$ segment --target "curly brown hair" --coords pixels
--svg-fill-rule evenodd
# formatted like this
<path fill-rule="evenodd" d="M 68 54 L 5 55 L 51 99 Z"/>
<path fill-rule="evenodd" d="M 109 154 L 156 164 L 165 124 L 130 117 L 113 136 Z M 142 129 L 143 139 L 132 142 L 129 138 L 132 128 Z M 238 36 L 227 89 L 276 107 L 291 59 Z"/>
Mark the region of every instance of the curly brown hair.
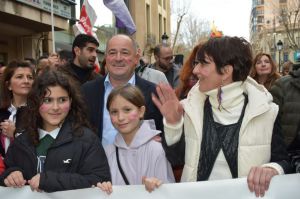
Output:
<path fill-rule="evenodd" d="M 250 76 L 258 82 L 259 76 L 256 70 L 256 64 L 263 56 L 267 56 L 269 60 L 272 67 L 271 72 L 268 76 L 267 81 L 263 84 L 267 90 L 270 90 L 271 86 L 274 84 L 277 79 L 281 77 L 281 76 L 277 70 L 277 66 L 270 55 L 271 54 L 263 53 L 258 53 L 255 57 L 253 61 L 253 64 L 251 68 L 250 75 Z"/>
<path fill-rule="evenodd" d="M 69 96 L 72 100 L 70 110 L 67 116 L 66 120 L 70 121 L 73 135 L 77 136 L 81 136 L 83 132 L 83 127 L 91 127 L 87 119 L 86 110 L 84 106 L 84 103 L 79 90 L 69 79 L 66 75 L 55 70 L 50 69 L 45 71 L 36 79 L 28 96 L 27 103 L 27 107 L 28 111 L 26 115 L 23 119 L 25 127 L 21 128 L 28 132 L 35 146 L 39 144 L 38 128 L 42 128 L 43 124 L 43 120 L 39 112 L 39 108 L 43 102 L 43 99 L 49 90 L 49 87 L 55 86 L 59 86 L 63 88 L 67 92 Z"/>

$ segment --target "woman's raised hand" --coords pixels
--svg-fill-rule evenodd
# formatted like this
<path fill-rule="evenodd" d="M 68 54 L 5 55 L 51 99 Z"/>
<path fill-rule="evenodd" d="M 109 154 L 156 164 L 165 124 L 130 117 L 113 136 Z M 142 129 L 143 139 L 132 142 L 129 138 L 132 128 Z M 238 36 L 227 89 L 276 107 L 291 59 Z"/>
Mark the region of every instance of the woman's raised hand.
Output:
<path fill-rule="evenodd" d="M 153 94 L 152 95 L 152 100 L 156 106 L 157 106 L 161 113 L 165 118 L 168 124 L 177 124 L 181 120 L 183 113 L 183 108 L 178 99 L 173 89 L 170 85 L 162 83 L 161 83 L 156 86 L 157 96 Z"/>

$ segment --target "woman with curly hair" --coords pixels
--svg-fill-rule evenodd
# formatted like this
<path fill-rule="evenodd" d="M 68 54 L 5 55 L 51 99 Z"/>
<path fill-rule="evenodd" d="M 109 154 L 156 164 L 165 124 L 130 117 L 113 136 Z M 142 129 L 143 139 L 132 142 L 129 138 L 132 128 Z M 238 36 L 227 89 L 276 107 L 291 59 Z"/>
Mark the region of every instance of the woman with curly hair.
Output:
<path fill-rule="evenodd" d="M 8 187 L 21 187 L 26 184 L 30 185 L 32 190 L 49 192 L 76 189 L 87 188 L 99 182 L 111 180 L 109 168 L 106 156 L 100 141 L 96 135 L 89 128 L 81 98 L 77 89 L 68 79 L 64 74 L 53 70 L 49 70 L 42 73 L 36 80 L 28 97 L 26 118 L 21 118 L 26 121 L 21 133 L 10 146 L 5 159 L 6 170 L 0 177 L 0 185 L 4 185 Z"/>
<path fill-rule="evenodd" d="M 278 71 L 277 72 L 277 67 L 275 63 L 270 55 L 266 53 L 258 53 L 254 59 L 250 74 L 250 76 L 254 79 L 260 84 L 264 85 L 267 90 L 271 90 L 270 89 L 275 82 L 276 80 L 280 78 L 280 75 Z"/>

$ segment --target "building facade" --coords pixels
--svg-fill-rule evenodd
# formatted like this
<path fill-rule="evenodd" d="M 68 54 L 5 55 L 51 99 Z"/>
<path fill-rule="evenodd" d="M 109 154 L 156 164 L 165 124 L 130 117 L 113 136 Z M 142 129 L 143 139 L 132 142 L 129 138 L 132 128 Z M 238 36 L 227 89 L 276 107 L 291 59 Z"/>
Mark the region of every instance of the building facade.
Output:
<path fill-rule="evenodd" d="M 137 29 L 137 32 L 133 35 L 140 47 L 144 52 L 146 56 L 148 56 L 151 60 L 151 56 L 153 49 L 161 40 L 162 35 L 165 33 L 170 36 L 171 34 L 171 22 L 170 17 L 171 13 L 170 8 L 170 0 L 125 0 Z"/>
<path fill-rule="evenodd" d="M 5 65 L 12 59 L 36 58 L 45 53 L 49 53 L 53 52 L 52 46 L 51 27 L 51 0 L 1 0 L 0 3 L 0 63 Z M 53 0 L 54 20 L 54 25 L 55 31 L 69 30 L 69 21 L 74 14 L 75 0 Z"/>
<path fill-rule="evenodd" d="M 252 8 L 250 20 L 250 40 L 252 44 L 253 48 L 254 54 L 261 52 L 269 53 L 278 64 L 280 66 L 286 61 L 290 60 L 291 61 L 296 62 L 300 61 L 297 56 L 300 52 L 300 2 L 299 0 L 252 0 Z M 283 44 L 282 48 L 278 45 L 281 43 Z"/>

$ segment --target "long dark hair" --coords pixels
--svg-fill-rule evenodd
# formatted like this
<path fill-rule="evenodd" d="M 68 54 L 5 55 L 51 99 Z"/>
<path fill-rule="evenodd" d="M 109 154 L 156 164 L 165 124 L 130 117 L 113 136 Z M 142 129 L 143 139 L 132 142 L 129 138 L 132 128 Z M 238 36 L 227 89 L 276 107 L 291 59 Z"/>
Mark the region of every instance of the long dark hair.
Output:
<path fill-rule="evenodd" d="M 59 86 L 63 88 L 68 94 L 70 99 L 72 100 L 70 110 L 65 120 L 70 120 L 71 124 L 73 135 L 77 136 L 81 136 L 83 132 L 82 127 L 90 127 L 89 123 L 87 120 L 86 112 L 84 108 L 84 104 L 78 88 L 69 81 L 66 75 L 55 70 L 49 69 L 44 72 L 36 79 L 28 96 L 27 105 L 28 111 L 24 120 L 24 130 L 29 133 L 34 145 L 36 145 L 39 143 L 38 128 L 42 128 L 43 124 L 43 120 L 39 112 L 39 109 L 47 92 L 49 87 L 55 86 Z"/>
<path fill-rule="evenodd" d="M 1 108 L 6 109 L 11 105 L 13 99 L 13 95 L 11 90 L 8 89 L 11 79 L 18 68 L 27 68 L 31 69 L 32 75 L 34 78 L 34 71 L 33 69 L 28 62 L 15 60 L 13 61 L 11 61 L 5 69 L 2 77 L 1 84 Z"/>

